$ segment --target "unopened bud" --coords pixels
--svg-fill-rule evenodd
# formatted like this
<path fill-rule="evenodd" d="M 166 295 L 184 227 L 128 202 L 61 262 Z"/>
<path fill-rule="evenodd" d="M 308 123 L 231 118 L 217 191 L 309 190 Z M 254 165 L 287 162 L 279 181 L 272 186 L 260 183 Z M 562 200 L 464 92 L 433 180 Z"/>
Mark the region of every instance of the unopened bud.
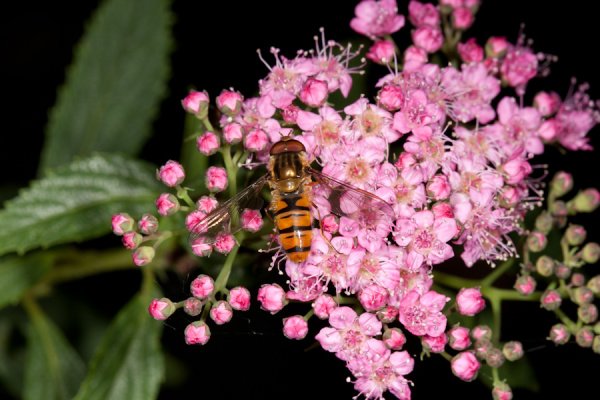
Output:
<path fill-rule="evenodd" d="M 504 382 L 498 381 L 499 382 L 495 382 L 492 391 L 493 400 L 510 400 L 514 397 L 513 396 L 512 390 L 510 386 Z"/>
<path fill-rule="evenodd" d="M 209 103 L 209 99 L 207 91 L 200 92 L 192 90 L 182 101 L 182 105 L 186 112 L 194 115 L 200 119 L 206 118 L 208 110 Z"/>
<path fill-rule="evenodd" d="M 583 286 L 585 283 L 585 277 L 583 274 L 579 273 L 574 273 L 571 277 L 571 282 L 574 287 Z"/>
<path fill-rule="evenodd" d="M 571 334 L 565 324 L 559 323 L 551 327 L 550 331 L 550 335 L 547 339 L 552 341 L 556 344 L 564 344 L 568 342 L 570 338 Z"/>
<path fill-rule="evenodd" d="M 596 335 L 593 340 L 592 345 L 592 349 L 596 354 L 600 354 L 600 336 L 598 335 Z"/>
<path fill-rule="evenodd" d="M 491 348 L 488 352 L 486 356 L 486 362 L 490 367 L 497 368 L 501 366 L 504 362 L 505 361 L 505 357 L 501 350 L 496 348 Z"/>
<path fill-rule="evenodd" d="M 202 310 L 203 304 L 198 298 L 194 297 L 189 297 L 191 298 L 186 299 L 184 303 L 184 312 L 189 315 L 191 316 L 195 316 L 199 315 Z"/>
<path fill-rule="evenodd" d="M 582 257 L 585 262 L 589 264 L 593 264 L 597 262 L 600 257 L 600 246 L 599 244 L 594 242 L 590 242 L 585 245 L 582 250 Z"/>
<path fill-rule="evenodd" d="M 503 353 L 507 360 L 512 361 L 518 360 L 522 357 L 524 353 L 522 344 L 518 341 L 508 341 L 503 347 Z"/>
<path fill-rule="evenodd" d="M 406 338 L 402 331 L 399 328 L 395 327 L 394 328 L 385 330 L 383 334 L 382 339 L 385 345 L 391 350 L 400 350 L 406 342 Z"/>
<path fill-rule="evenodd" d="M 577 212 L 589 213 L 594 211 L 600 203 L 600 194 L 597 189 L 593 188 L 589 188 L 578 193 L 573 200 L 570 201 L 568 205 L 569 210 L 573 210 Z"/>
<path fill-rule="evenodd" d="M 210 338 L 211 334 L 210 330 L 208 326 L 205 322 L 201 321 L 196 321 L 187 326 L 184 332 L 185 340 L 187 344 L 199 344 L 204 345 Z"/>
<path fill-rule="evenodd" d="M 574 246 L 578 246 L 584 242 L 586 238 L 586 232 L 585 228 L 580 225 L 572 224 L 565 230 L 565 237 L 569 245 Z"/>
<path fill-rule="evenodd" d="M 588 327 L 582 327 L 576 332 L 575 337 L 576 341 L 578 345 L 584 348 L 588 348 L 591 347 L 593 342 L 594 336 L 592 329 Z"/>
<path fill-rule="evenodd" d="M 220 300 L 211 307 L 210 312 L 210 317 L 217 325 L 221 325 L 230 321 L 232 317 L 233 313 L 231 306 L 224 300 Z"/>
<path fill-rule="evenodd" d="M 535 229 L 547 235 L 551 230 L 553 226 L 554 222 L 554 219 L 548 212 L 544 211 L 536 218 L 535 225 Z"/>
<path fill-rule="evenodd" d="M 240 92 L 235 91 L 223 90 L 220 95 L 216 99 L 216 103 L 219 110 L 224 114 L 230 117 L 237 115 L 241 109 L 241 106 L 244 99 Z"/>
<path fill-rule="evenodd" d="M 554 267 L 554 274 L 560 279 L 565 279 L 565 280 L 569 278 L 572 272 L 571 268 L 565 264 L 563 263 L 556 263 Z"/>
<path fill-rule="evenodd" d="M 377 311 L 376 314 L 377 318 L 382 322 L 388 324 L 394 321 L 398 315 L 398 308 L 390 306 L 386 306 Z"/>
<path fill-rule="evenodd" d="M 553 196 L 557 198 L 563 196 L 569 192 L 573 187 L 573 180 L 572 175 L 566 172 L 562 171 L 555 174 L 550 184 L 550 189 Z"/>
<path fill-rule="evenodd" d="M 485 360 L 488 354 L 493 348 L 493 346 L 490 340 L 486 339 L 479 339 L 474 343 L 475 354 L 479 360 Z"/>
<path fill-rule="evenodd" d="M 597 320 L 598 316 L 598 310 L 595 304 L 584 304 L 578 307 L 577 314 L 579 319 L 585 324 L 589 324 L 593 323 Z"/>
<path fill-rule="evenodd" d="M 490 328 L 486 325 L 479 325 L 474 327 L 471 331 L 471 336 L 472 336 L 474 340 L 478 340 L 485 339 L 490 340 L 492 335 L 492 332 Z"/>
<path fill-rule="evenodd" d="M 588 280 L 588 281 L 586 285 L 595 295 L 600 294 L 600 275 L 597 275 Z"/>
<path fill-rule="evenodd" d="M 131 231 L 124 234 L 122 238 L 122 241 L 124 245 L 127 249 L 134 249 L 136 248 L 142 243 L 143 239 L 142 235 L 136 232 Z"/>
<path fill-rule="evenodd" d="M 537 259 L 536 264 L 536 271 L 541 275 L 547 277 L 552 275 L 554 271 L 555 262 L 552 258 L 546 255 L 542 255 Z"/>
<path fill-rule="evenodd" d="M 149 235 L 157 231 L 158 227 L 158 221 L 156 217 L 150 214 L 144 214 L 138 222 L 138 228 L 140 232 L 145 235 Z"/>
<path fill-rule="evenodd" d="M 173 194 L 167 193 L 162 193 L 157 199 L 155 204 L 160 215 L 165 216 L 170 216 L 176 213 L 180 209 L 180 205 L 178 200 Z"/>
<path fill-rule="evenodd" d="M 594 293 L 586 286 L 581 286 L 576 288 L 571 291 L 571 300 L 578 305 L 589 304 L 593 301 L 594 297 Z"/>
<path fill-rule="evenodd" d="M 120 213 L 112 216 L 112 221 L 111 219 L 113 233 L 117 235 L 122 235 L 128 232 L 133 230 L 135 225 L 133 218 L 129 214 L 125 213 Z"/>
<path fill-rule="evenodd" d="M 153 259 L 155 255 L 155 248 L 148 246 L 142 246 L 137 249 L 133 254 L 133 261 L 136 265 L 140 266 L 144 266 L 150 263 Z"/>
<path fill-rule="evenodd" d="M 534 231 L 527 237 L 527 244 L 530 250 L 534 252 L 539 252 L 546 248 L 547 242 L 547 237 L 542 232 L 538 232 Z"/>
<path fill-rule="evenodd" d="M 149 307 L 149 311 L 153 318 L 159 320 L 163 320 L 167 319 L 171 315 L 172 315 L 176 308 L 172 302 L 167 298 L 163 298 L 159 299 L 153 299 Z"/>
<path fill-rule="evenodd" d="M 519 276 L 516 281 L 514 287 L 520 295 L 526 296 L 530 295 L 535 290 L 536 284 L 536 280 L 532 276 L 529 275 L 525 276 Z"/>
<path fill-rule="evenodd" d="M 541 301 L 541 306 L 547 310 L 555 310 L 559 308 L 562 303 L 562 299 L 558 291 L 554 290 L 547 290 L 542 294 Z"/>

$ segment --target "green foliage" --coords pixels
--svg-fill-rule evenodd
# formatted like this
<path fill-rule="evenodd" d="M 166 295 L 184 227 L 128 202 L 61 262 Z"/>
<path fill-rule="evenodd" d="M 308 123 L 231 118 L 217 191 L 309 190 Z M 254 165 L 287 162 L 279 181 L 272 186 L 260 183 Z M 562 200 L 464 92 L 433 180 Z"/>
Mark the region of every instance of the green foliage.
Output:
<path fill-rule="evenodd" d="M 59 168 L 46 178 L 36 181 L 16 198 L 7 203 L 5 209 L 0 212 L 0 254 L 16 251 L 23 252 L 40 246 L 45 247 L 56 244 L 93 238 L 108 233 L 110 229 L 110 219 L 113 214 L 120 212 L 128 212 L 133 216 L 152 211 L 152 203 L 162 188 L 155 176 L 155 169 L 149 164 L 116 155 L 105 154 L 90 157 Z"/>
<path fill-rule="evenodd" d="M 25 291 L 35 284 L 49 271 L 51 266 L 49 258 L 41 254 L 32 254 L 25 257 L 7 256 L 0 258 L 0 309 L 8 305 L 17 303 Z"/>
<path fill-rule="evenodd" d="M 71 162 L 75 156 L 86 157 L 95 152 L 120 152 L 132 155 L 137 154 L 150 134 L 151 121 L 165 92 L 168 75 L 169 52 L 171 45 L 170 33 L 171 17 L 168 10 L 169 2 L 164 0 L 107 0 L 99 8 L 93 17 L 84 37 L 75 51 L 74 62 L 69 71 L 65 85 L 59 93 L 57 103 L 50 115 L 40 167 L 42 172 L 49 167 L 55 167 Z"/>

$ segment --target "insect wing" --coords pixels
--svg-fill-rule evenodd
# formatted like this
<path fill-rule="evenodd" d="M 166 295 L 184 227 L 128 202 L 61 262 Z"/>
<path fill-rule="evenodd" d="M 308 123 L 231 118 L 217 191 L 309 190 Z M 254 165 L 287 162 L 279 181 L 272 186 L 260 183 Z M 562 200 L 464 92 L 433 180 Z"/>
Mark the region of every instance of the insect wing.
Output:
<path fill-rule="evenodd" d="M 315 170 L 309 168 L 309 172 L 319 185 L 314 192 L 313 202 L 331 213 L 340 217 L 347 217 L 352 219 L 365 218 L 368 220 L 369 224 L 373 226 L 381 224 L 391 230 L 395 219 L 394 212 L 391 206 L 379 197 L 363 190 Z"/>
<path fill-rule="evenodd" d="M 214 244 L 217 240 L 217 236 L 223 233 L 232 235 L 244 228 L 244 221 L 241 215 L 247 210 L 253 210 L 258 211 L 259 215 L 264 201 L 260 196 L 260 192 L 262 188 L 267 181 L 268 176 L 266 174 L 251 185 L 221 205 L 196 224 L 191 230 L 189 241 L 190 245 L 194 246 L 195 241 L 203 237 L 202 244 L 207 245 Z"/>

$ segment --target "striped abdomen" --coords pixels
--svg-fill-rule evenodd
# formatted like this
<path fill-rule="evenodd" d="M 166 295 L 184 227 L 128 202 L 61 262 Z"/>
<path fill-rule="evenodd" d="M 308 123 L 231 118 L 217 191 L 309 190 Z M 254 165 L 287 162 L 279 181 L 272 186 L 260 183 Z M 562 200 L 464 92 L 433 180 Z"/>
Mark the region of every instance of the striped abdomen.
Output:
<path fill-rule="evenodd" d="M 281 193 L 277 201 L 275 214 L 276 218 L 276 224 L 279 235 L 280 241 L 289 259 L 295 262 L 300 262 L 305 260 L 310 252 L 312 236 L 312 220 L 309 207 L 309 202 L 305 193 Z"/>

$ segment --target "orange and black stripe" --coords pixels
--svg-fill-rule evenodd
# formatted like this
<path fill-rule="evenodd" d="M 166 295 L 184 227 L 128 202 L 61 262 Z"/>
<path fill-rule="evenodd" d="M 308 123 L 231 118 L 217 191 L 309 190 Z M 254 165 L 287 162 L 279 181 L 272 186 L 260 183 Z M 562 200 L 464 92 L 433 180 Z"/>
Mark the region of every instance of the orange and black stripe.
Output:
<path fill-rule="evenodd" d="M 312 221 L 308 199 L 305 193 L 282 194 L 277 201 L 275 214 L 277 227 L 281 244 L 286 252 L 289 259 L 295 262 L 300 262 L 305 260 L 308 256 L 310 252 L 312 236 Z"/>

